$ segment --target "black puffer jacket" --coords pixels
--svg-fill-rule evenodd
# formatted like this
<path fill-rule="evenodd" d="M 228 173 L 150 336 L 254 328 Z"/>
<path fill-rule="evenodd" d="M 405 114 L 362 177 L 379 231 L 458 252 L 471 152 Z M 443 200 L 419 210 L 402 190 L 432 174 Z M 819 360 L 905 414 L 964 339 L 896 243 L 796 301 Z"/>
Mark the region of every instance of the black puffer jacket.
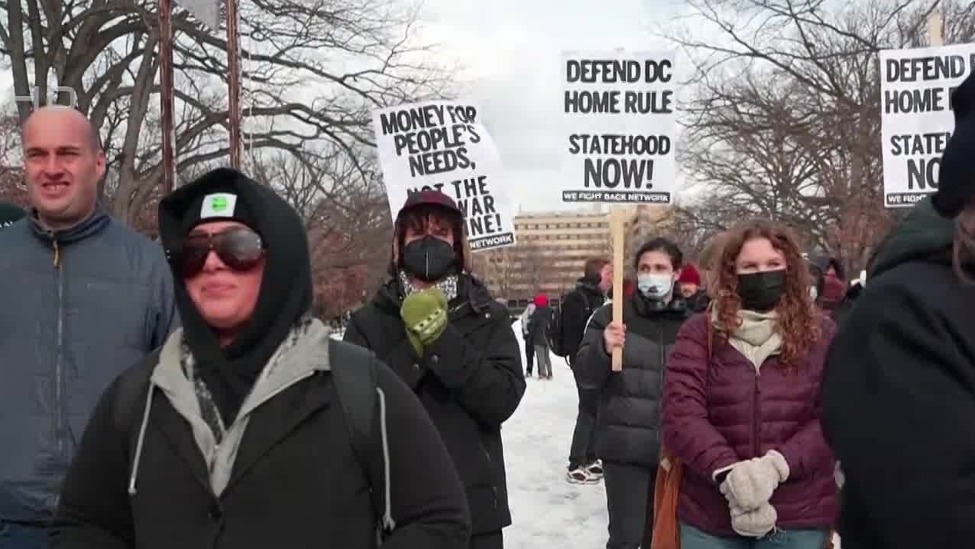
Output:
<path fill-rule="evenodd" d="M 402 298 L 399 284 L 395 279 L 382 288 L 370 303 L 354 313 L 345 334 L 345 340 L 372 350 L 402 378 L 418 395 L 447 445 L 467 492 L 474 534 L 493 532 L 511 524 L 501 432 L 501 424 L 513 415 L 526 389 L 519 347 L 504 305 L 493 299 L 483 284 L 465 274 L 458 283 L 458 297 L 450 302 L 449 326 L 439 340 L 427 350 L 423 357 L 416 357 L 407 337 L 400 313 Z"/>
<path fill-rule="evenodd" d="M 612 321 L 612 305 L 607 303 L 593 315 L 579 350 L 576 366 L 583 388 L 601 389 L 596 431 L 597 456 L 605 461 L 649 466 L 657 466 L 660 448 L 659 424 L 661 416 L 660 405 L 662 400 L 663 378 L 667 356 L 676 339 L 677 332 L 689 315 L 684 300 L 674 300 L 666 305 L 649 301 L 637 292 L 625 301 L 623 309 L 623 321 L 627 328 L 622 371 L 614 373 L 611 368 L 611 357 L 606 351 L 603 336 L 604 329 Z"/>

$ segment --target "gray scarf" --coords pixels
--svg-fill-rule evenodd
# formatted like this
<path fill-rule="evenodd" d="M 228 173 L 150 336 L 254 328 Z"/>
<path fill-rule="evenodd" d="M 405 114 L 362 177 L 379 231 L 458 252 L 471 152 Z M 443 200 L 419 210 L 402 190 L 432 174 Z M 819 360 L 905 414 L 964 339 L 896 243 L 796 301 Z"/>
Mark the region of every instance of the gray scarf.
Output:
<path fill-rule="evenodd" d="M 458 294 L 458 285 L 459 277 L 456 275 L 450 275 L 430 286 L 441 290 L 449 302 L 456 298 Z M 405 272 L 401 270 L 398 275 L 399 282 L 403 292 L 404 297 L 421 290 L 411 285 L 410 278 Z"/>

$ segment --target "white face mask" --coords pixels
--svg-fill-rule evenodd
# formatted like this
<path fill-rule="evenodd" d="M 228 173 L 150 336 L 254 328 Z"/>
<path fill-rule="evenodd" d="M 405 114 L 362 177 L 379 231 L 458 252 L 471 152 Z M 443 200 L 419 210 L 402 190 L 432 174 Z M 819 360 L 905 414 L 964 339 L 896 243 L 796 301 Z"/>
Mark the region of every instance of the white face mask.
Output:
<path fill-rule="evenodd" d="M 672 275 L 663 274 L 639 274 L 637 284 L 639 291 L 648 298 L 661 301 L 669 297 L 673 291 L 674 283 Z"/>
<path fill-rule="evenodd" d="M 818 297 L 818 292 L 816 287 L 812 286 L 811 288 L 810 286 L 810 295 L 813 300 L 816 300 Z"/>

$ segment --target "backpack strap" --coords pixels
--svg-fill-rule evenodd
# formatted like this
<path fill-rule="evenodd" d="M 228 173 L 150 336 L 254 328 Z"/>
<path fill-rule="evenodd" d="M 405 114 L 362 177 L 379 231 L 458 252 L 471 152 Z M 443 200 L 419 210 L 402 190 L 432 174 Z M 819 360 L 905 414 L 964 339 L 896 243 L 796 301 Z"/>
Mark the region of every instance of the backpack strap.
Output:
<path fill-rule="evenodd" d="M 389 455 L 386 422 L 385 395 L 378 385 L 375 355 L 369 350 L 333 339 L 329 343 L 329 361 L 339 399 L 350 433 L 353 450 L 370 483 L 370 493 L 377 519 L 377 533 L 380 541 L 396 527 L 391 512 L 389 473 Z"/>

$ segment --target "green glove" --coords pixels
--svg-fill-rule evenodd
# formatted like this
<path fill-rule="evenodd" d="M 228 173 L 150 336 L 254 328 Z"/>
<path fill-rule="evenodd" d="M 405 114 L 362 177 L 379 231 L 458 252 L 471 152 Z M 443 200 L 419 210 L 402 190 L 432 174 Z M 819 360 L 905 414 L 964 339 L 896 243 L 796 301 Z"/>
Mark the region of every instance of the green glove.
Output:
<path fill-rule="evenodd" d="M 445 295 L 438 288 L 430 288 L 411 294 L 404 299 L 401 307 L 400 314 L 404 322 L 409 340 L 418 356 L 422 356 L 425 348 L 437 340 L 443 333 L 446 328 L 448 319 L 447 314 L 448 303 Z"/>

